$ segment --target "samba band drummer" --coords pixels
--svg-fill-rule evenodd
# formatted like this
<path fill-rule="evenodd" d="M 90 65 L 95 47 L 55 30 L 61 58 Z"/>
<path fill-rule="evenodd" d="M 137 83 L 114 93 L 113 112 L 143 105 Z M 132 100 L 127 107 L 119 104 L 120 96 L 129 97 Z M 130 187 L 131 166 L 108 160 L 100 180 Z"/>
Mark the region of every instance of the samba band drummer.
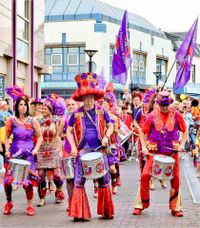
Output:
<path fill-rule="evenodd" d="M 81 162 L 81 157 L 84 153 L 84 150 L 90 151 L 102 145 L 107 147 L 108 143 L 108 139 L 111 135 L 113 131 L 113 126 L 110 121 L 108 114 L 101 108 L 95 105 L 94 102 L 104 97 L 104 92 L 96 89 L 98 82 L 98 78 L 97 74 L 91 72 L 79 74 L 75 77 L 78 87 L 77 92 L 71 97 L 75 100 L 84 102 L 84 105 L 73 113 L 69 121 L 67 132 L 67 137 L 71 146 L 72 153 L 76 158 L 75 176 L 74 183 L 74 188 L 70 204 L 69 216 L 74 217 L 74 221 L 87 220 L 91 218 L 91 214 L 88 199 L 84 187 L 86 179 L 83 176 L 83 170 Z M 98 198 L 97 213 L 106 219 L 112 219 L 114 216 L 114 208 L 110 186 L 110 175 L 108 171 L 103 177 L 98 179 Z M 107 154 L 103 153 L 104 162 L 104 166 L 108 168 Z"/>
<path fill-rule="evenodd" d="M 18 184 L 23 184 L 23 188 L 25 189 L 27 200 L 28 207 L 27 208 L 27 215 L 32 216 L 35 214 L 35 210 L 32 205 L 33 197 L 33 186 L 37 186 L 38 176 L 35 165 L 35 160 L 34 155 L 36 155 L 39 149 L 43 139 L 39 124 L 35 118 L 29 116 L 28 97 L 19 87 L 15 86 L 6 88 L 8 95 L 12 97 L 15 102 L 15 117 L 11 117 L 7 120 L 6 125 L 6 137 L 5 141 L 6 149 L 6 157 L 9 158 L 13 156 L 17 158 L 21 159 L 22 162 L 29 161 L 30 165 L 28 178 L 25 182 L 21 182 Z M 12 199 L 12 185 L 11 185 L 14 180 L 12 170 L 10 170 L 10 165 L 8 160 L 7 163 L 7 168 L 4 181 L 4 187 L 6 195 L 7 201 L 4 210 L 4 214 L 6 215 L 10 214 L 13 206 Z M 9 139 L 12 133 L 13 135 L 13 139 L 10 147 L 9 143 Z M 33 138 L 35 134 L 37 137 L 37 142 L 35 145 Z"/>
<path fill-rule="evenodd" d="M 185 147 L 185 143 L 187 139 L 187 132 L 186 125 L 182 116 L 179 112 L 170 107 L 170 104 L 174 101 L 170 97 L 170 93 L 166 91 L 161 91 L 157 96 L 157 102 L 159 107 L 149 114 L 143 126 L 140 139 L 141 139 L 142 149 L 143 153 L 147 157 L 145 166 L 141 175 L 141 180 L 140 187 L 138 193 L 136 197 L 135 208 L 133 212 L 134 215 L 140 215 L 143 209 L 150 207 L 150 195 L 149 182 L 151 175 L 150 173 L 152 169 L 153 161 L 153 156 L 148 155 L 148 150 L 146 146 L 145 138 L 145 134 L 147 135 L 147 139 L 149 142 L 150 147 L 155 149 L 150 151 L 151 153 L 160 154 L 166 155 L 171 157 L 175 160 L 173 174 L 173 178 L 171 181 L 171 187 L 170 194 L 169 207 L 173 216 L 179 217 L 183 217 L 180 189 L 180 176 L 179 157 L 177 151 L 183 151 Z M 183 132 L 180 144 L 178 143 L 179 137 L 178 133 L 179 131 Z"/>

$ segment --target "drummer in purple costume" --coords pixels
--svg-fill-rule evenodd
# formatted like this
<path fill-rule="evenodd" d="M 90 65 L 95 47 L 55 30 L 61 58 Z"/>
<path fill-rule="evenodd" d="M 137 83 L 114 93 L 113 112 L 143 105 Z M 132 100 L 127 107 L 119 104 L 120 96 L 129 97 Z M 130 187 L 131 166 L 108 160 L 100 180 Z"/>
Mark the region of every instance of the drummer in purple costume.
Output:
<path fill-rule="evenodd" d="M 77 92 L 71 97 L 77 101 L 84 101 L 84 106 L 76 110 L 70 118 L 68 127 L 67 132 L 67 136 L 69 141 L 71 145 L 71 149 L 72 153 L 76 158 L 75 176 L 74 187 L 70 208 L 69 215 L 70 217 L 74 217 L 74 220 L 86 220 L 91 218 L 91 214 L 88 199 L 85 190 L 84 185 L 86 180 L 83 176 L 83 171 L 81 161 L 81 156 L 84 152 L 84 150 L 88 152 L 102 145 L 107 147 L 108 143 L 108 139 L 111 135 L 113 131 L 113 126 L 110 121 L 108 114 L 101 108 L 94 105 L 95 100 L 103 98 L 104 92 L 96 89 L 98 81 L 98 77 L 95 73 L 89 72 L 80 74 L 75 77 L 78 87 Z M 97 213 L 106 219 L 112 219 L 114 216 L 114 207 L 109 182 L 110 184 L 110 174 L 107 172 L 105 176 L 99 179 L 98 180 L 98 198 Z M 108 167 L 107 157 L 105 153 L 104 157 L 104 161 L 107 168 Z"/>
<path fill-rule="evenodd" d="M 33 186 L 37 184 L 38 179 L 38 175 L 35 169 L 35 164 L 34 155 L 36 155 L 39 148 L 42 142 L 43 138 L 41 132 L 40 127 L 38 123 L 34 118 L 29 116 L 28 98 L 19 87 L 15 86 L 16 87 L 10 87 L 6 89 L 7 93 L 16 101 L 15 108 L 15 117 L 11 117 L 6 123 L 6 138 L 5 142 L 6 146 L 6 157 L 10 158 L 10 157 L 14 156 L 17 158 L 25 160 L 30 162 L 31 166 L 29 172 L 29 177 L 27 181 L 23 185 L 26 192 L 27 201 L 28 205 L 27 210 L 27 215 L 33 216 L 35 214 L 35 210 L 32 205 L 33 195 Z M 5 190 L 7 199 L 7 202 L 4 209 L 4 214 L 6 215 L 10 214 L 13 206 L 12 199 L 12 188 L 11 184 L 13 180 L 12 174 L 9 170 L 9 165 L 5 176 L 4 185 Z M 13 133 L 13 139 L 10 147 L 8 140 L 10 137 Z M 38 139 L 34 147 L 33 136 L 36 135 Z"/>

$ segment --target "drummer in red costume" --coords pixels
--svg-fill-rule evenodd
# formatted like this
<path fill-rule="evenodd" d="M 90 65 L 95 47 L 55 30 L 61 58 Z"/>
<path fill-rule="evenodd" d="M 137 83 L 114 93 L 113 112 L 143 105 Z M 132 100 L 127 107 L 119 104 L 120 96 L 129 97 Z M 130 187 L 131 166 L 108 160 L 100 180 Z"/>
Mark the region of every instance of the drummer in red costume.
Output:
<path fill-rule="evenodd" d="M 150 207 L 150 195 L 149 182 L 151 175 L 150 173 L 152 168 L 153 160 L 153 156 L 149 155 L 149 151 L 146 146 L 145 135 L 146 135 L 149 142 L 150 148 L 154 148 L 150 153 L 161 154 L 173 157 L 175 161 L 174 166 L 173 174 L 173 178 L 171 181 L 171 185 L 169 205 L 172 215 L 179 217 L 183 216 L 181 201 L 180 186 L 180 177 L 179 173 L 180 169 L 179 164 L 179 157 L 177 151 L 183 151 L 185 147 L 185 143 L 187 139 L 187 132 L 186 125 L 181 114 L 170 107 L 170 104 L 174 101 L 170 97 L 170 93 L 166 91 L 161 91 L 157 97 L 157 101 L 159 108 L 150 113 L 145 122 L 142 129 L 141 137 L 142 150 L 144 155 L 147 156 L 145 166 L 141 176 L 140 188 L 137 195 L 135 204 L 135 208 L 133 212 L 134 215 L 140 215 L 143 209 Z M 183 132 L 181 140 L 179 145 L 178 143 L 179 137 L 178 133 L 179 131 Z"/>
<path fill-rule="evenodd" d="M 104 92 L 96 89 L 98 82 L 98 78 L 97 74 L 90 72 L 80 74 L 75 77 L 78 87 L 77 92 L 71 97 L 76 101 L 80 101 L 84 102 L 84 105 L 73 113 L 69 121 L 67 131 L 67 137 L 71 146 L 71 150 L 72 154 L 76 157 L 76 162 L 74 183 L 74 187 L 72 196 L 70 204 L 69 216 L 74 218 L 75 221 L 80 221 L 87 220 L 91 218 L 91 214 L 88 199 L 84 187 L 86 179 L 83 176 L 83 170 L 81 162 L 81 157 L 86 151 L 92 154 L 91 150 L 96 148 L 102 145 L 107 147 L 108 141 L 113 131 L 113 126 L 107 113 L 101 108 L 95 105 L 94 102 L 104 97 Z M 103 218 L 108 219 L 112 219 L 114 216 L 114 208 L 111 191 L 110 190 L 110 174 L 107 172 L 103 177 L 98 179 L 98 197 L 97 214 L 102 215 Z M 103 154 L 105 165 L 108 170 L 108 163 L 106 154 Z"/>

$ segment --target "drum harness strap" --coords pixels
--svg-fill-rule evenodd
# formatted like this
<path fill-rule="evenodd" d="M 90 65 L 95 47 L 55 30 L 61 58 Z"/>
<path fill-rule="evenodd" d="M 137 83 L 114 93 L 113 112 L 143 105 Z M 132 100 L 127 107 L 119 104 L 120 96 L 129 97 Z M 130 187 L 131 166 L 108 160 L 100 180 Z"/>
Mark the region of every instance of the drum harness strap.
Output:
<path fill-rule="evenodd" d="M 96 127 L 96 126 L 92 118 L 86 109 L 85 112 L 88 117 L 95 127 Z M 108 154 L 112 154 L 112 152 L 110 148 L 110 147 L 111 146 L 107 147 L 106 152 Z M 94 151 L 103 147 L 104 146 L 101 146 L 97 148 L 92 150 L 93 151 Z M 110 141 L 108 138 L 108 143 L 110 146 Z"/>

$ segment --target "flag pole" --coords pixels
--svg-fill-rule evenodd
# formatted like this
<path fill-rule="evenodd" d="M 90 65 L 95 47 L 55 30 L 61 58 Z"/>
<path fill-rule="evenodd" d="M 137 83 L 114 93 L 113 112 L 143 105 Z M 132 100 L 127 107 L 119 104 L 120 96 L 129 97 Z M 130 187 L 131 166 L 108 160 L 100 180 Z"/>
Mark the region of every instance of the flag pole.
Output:
<path fill-rule="evenodd" d="M 163 90 L 166 83 L 169 77 L 174 66 L 176 62 L 176 59 L 175 59 L 168 73 L 163 85 L 161 89 L 161 92 Z"/>

